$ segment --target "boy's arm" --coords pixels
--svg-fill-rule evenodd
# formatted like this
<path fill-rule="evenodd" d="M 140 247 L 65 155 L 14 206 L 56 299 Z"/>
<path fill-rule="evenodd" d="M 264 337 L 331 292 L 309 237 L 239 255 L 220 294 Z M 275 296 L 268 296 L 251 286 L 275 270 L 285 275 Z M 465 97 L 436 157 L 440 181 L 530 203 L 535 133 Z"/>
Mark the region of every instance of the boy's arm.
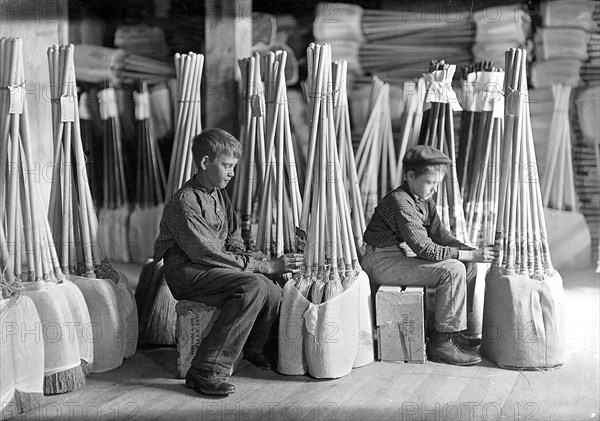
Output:
<path fill-rule="evenodd" d="M 462 250 L 474 250 L 474 249 L 455 238 L 446 228 L 439 217 L 435 203 L 432 200 L 429 204 L 430 226 L 430 230 L 429 235 L 434 242 L 441 245 L 455 247 Z"/>
<path fill-rule="evenodd" d="M 381 215 L 385 220 L 389 221 L 389 225 L 394 232 L 398 234 L 417 255 L 425 260 L 438 261 L 453 258 L 458 258 L 459 251 L 458 247 L 438 244 L 432 240 L 422 222 L 420 216 L 411 204 L 401 199 L 397 199 L 390 211 L 390 215 Z"/>
<path fill-rule="evenodd" d="M 228 224 L 228 237 L 226 243 L 226 250 L 234 252 L 246 252 L 246 248 L 245 243 L 241 235 L 241 230 L 237 216 L 236 212 L 234 211 L 233 206 L 225 190 L 222 190 L 223 198 L 226 204 Z"/>

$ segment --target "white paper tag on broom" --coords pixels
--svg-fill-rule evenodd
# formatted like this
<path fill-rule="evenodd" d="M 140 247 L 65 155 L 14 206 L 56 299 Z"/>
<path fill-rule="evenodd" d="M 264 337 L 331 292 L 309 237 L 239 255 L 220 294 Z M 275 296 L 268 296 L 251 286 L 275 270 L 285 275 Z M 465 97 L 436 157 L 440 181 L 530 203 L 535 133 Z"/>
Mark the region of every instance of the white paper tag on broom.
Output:
<path fill-rule="evenodd" d="M 75 97 L 68 95 L 61 95 L 60 100 L 60 108 L 61 122 L 74 122 L 75 116 Z"/>
<path fill-rule="evenodd" d="M 91 120 L 91 114 L 89 109 L 88 96 L 87 92 L 83 92 L 80 97 L 79 102 L 79 116 L 80 120 Z"/>
<path fill-rule="evenodd" d="M 110 118 L 114 118 L 118 117 L 118 111 L 116 101 L 115 88 L 107 88 L 102 90 L 98 93 L 99 105 L 100 116 L 102 120 L 106 120 Z"/>
<path fill-rule="evenodd" d="M 136 120 L 146 120 L 150 118 L 150 97 L 148 92 L 133 92 L 134 101 L 135 105 L 135 116 Z"/>
<path fill-rule="evenodd" d="M 23 85 L 14 85 L 8 86 L 9 94 L 9 114 L 21 114 L 23 113 L 25 98 L 25 89 Z"/>
<path fill-rule="evenodd" d="M 452 79 L 456 69 L 456 65 L 450 65 L 447 70 L 437 70 L 428 74 L 424 74 L 425 79 L 429 82 L 426 98 L 426 102 L 449 103 L 453 111 L 460 111 L 463 109 L 460 105 L 456 94 L 451 85 Z"/>

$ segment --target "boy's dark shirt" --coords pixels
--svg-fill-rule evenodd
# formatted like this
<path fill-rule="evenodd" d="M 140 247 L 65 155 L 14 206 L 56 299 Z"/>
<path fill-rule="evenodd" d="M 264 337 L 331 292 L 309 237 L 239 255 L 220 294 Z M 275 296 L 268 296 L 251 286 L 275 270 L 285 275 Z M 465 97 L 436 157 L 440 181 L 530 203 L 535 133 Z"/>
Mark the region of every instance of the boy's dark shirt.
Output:
<path fill-rule="evenodd" d="M 160 225 L 160 231 L 154 245 L 154 257 L 157 261 L 170 252 L 183 252 L 188 256 L 192 263 L 200 264 L 207 267 L 227 268 L 252 272 L 256 263 L 254 258 L 238 253 L 246 251 L 240 232 L 230 199 L 225 189 L 217 189 L 210 191 L 192 178 L 186 182 L 182 188 L 175 193 L 164 209 Z"/>

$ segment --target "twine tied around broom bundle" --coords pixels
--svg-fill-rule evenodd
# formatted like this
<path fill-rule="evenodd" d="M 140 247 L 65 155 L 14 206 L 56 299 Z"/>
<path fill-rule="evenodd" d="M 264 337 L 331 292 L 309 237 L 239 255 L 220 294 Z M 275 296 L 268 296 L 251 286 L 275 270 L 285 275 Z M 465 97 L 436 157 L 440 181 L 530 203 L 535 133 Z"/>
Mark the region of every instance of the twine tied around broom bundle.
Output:
<path fill-rule="evenodd" d="M 25 79 L 22 83 L 18 84 L 8 85 L 4 88 L 8 90 L 9 94 L 9 103 L 8 114 L 23 114 L 25 99 L 26 92 L 25 87 L 26 81 Z"/>

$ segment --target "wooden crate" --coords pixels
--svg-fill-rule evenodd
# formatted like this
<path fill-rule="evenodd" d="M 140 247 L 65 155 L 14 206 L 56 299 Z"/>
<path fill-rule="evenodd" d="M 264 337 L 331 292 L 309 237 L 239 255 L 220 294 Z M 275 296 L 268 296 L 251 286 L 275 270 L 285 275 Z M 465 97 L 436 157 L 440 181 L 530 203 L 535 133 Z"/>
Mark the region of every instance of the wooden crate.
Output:
<path fill-rule="evenodd" d="M 424 287 L 381 286 L 376 295 L 376 320 L 378 359 L 382 361 L 397 362 L 422 363 L 426 360 L 425 343 L 424 292 Z"/>
<path fill-rule="evenodd" d="M 218 308 L 212 307 L 195 301 L 181 300 L 176 304 L 177 322 L 177 348 L 178 352 L 177 367 L 177 371 L 179 378 L 184 378 L 199 347 L 203 339 L 208 334 L 220 312 Z"/>

